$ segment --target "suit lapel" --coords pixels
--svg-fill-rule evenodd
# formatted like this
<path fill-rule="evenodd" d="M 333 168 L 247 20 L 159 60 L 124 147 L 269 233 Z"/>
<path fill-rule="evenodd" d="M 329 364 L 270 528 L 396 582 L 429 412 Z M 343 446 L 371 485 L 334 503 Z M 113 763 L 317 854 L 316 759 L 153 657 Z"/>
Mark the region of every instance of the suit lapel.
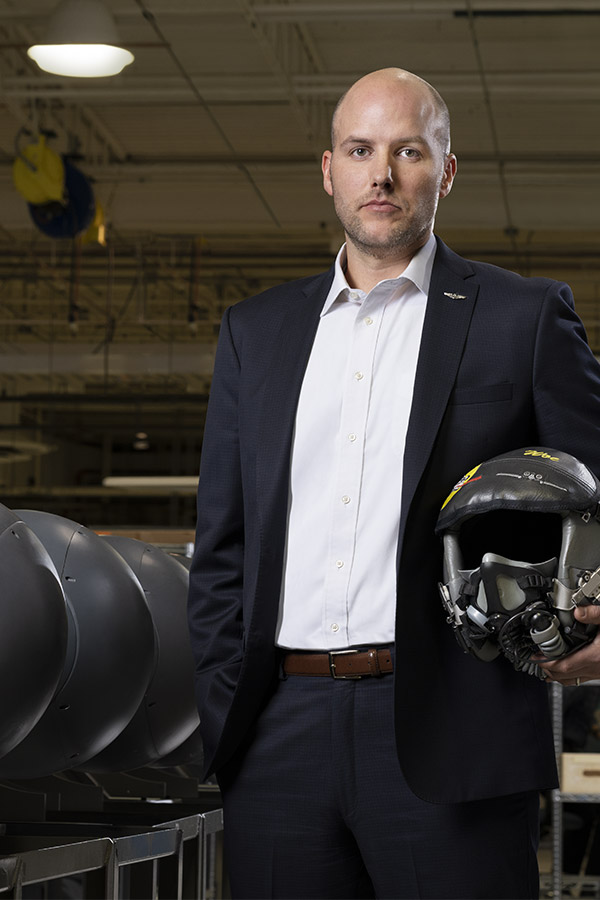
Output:
<path fill-rule="evenodd" d="M 404 457 L 404 466 L 401 534 L 410 505 L 431 453 L 456 377 L 468 331 L 479 287 L 473 276 L 474 272 L 467 262 L 452 252 L 438 238 L 438 247 L 432 273 L 417 368 Z"/>
<path fill-rule="evenodd" d="M 256 470 L 260 517 L 265 526 L 269 523 L 268 533 L 277 535 L 281 527 L 285 528 L 287 509 L 290 453 L 297 406 L 302 383 L 318 325 L 319 316 L 333 278 L 333 269 L 315 279 L 300 296 L 288 297 L 282 301 L 280 328 L 275 339 L 271 358 L 267 365 L 260 412 Z"/>

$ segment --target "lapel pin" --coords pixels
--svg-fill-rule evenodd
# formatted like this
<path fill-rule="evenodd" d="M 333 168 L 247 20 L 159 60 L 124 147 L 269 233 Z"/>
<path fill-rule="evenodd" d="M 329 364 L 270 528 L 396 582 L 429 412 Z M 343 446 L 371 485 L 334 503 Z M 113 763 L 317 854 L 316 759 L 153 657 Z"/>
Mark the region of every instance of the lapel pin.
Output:
<path fill-rule="evenodd" d="M 458 299 L 467 299 L 466 295 L 459 294 L 450 292 L 444 292 L 444 296 L 448 297 L 448 298 L 457 300 Z"/>

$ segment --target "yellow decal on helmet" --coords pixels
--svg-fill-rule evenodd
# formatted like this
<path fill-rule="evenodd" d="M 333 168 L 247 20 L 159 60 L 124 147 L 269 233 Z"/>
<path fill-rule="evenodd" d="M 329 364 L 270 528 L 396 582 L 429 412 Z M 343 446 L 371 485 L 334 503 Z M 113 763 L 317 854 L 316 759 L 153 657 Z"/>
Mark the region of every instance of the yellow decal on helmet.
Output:
<path fill-rule="evenodd" d="M 540 457 L 538 458 L 548 459 L 552 461 L 559 461 L 559 457 L 553 456 L 545 452 L 529 449 L 530 450 L 525 450 L 524 455 L 527 456 Z"/>
<path fill-rule="evenodd" d="M 464 475 L 454 487 L 442 505 L 441 509 L 443 509 L 461 488 L 466 484 L 474 480 L 479 480 L 480 476 L 476 478 L 473 477 L 480 467 L 479 463 L 477 466 Z"/>

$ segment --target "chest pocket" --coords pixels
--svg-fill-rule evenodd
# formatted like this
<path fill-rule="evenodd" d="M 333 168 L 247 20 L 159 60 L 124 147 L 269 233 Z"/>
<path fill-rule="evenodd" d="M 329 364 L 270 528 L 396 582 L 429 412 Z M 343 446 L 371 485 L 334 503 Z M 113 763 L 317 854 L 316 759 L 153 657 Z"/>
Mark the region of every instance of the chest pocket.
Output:
<path fill-rule="evenodd" d="M 499 384 L 487 385 L 479 385 L 471 387 L 458 388 L 453 391 L 450 398 L 450 405 L 460 405 L 484 403 L 503 401 L 512 399 L 513 395 L 513 384 L 508 382 L 504 382 Z"/>

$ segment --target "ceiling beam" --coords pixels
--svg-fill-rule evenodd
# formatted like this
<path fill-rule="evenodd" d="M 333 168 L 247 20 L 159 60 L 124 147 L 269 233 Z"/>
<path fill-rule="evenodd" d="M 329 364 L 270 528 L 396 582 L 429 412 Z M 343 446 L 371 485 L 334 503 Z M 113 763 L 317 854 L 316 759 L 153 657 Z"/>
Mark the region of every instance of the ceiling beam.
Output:
<path fill-rule="evenodd" d="M 75 83 L 51 76 L 13 74 L 3 77 L 1 103 L 10 100 L 55 100 L 103 103 L 119 106 L 143 100 L 156 107 L 170 101 L 183 105 L 193 105 L 189 87 L 180 76 L 165 76 L 158 79 L 154 76 L 127 75 L 117 83 L 103 85 Z M 249 74 L 214 76 L 190 76 L 192 82 L 210 105 L 249 105 L 293 102 L 303 108 L 312 97 L 332 105 L 361 72 L 347 73 L 297 72 L 275 81 L 269 76 Z M 557 99 L 597 99 L 600 95 L 600 65 L 598 68 L 575 71 L 542 70 L 532 71 L 487 71 L 487 80 L 490 93 L 496 97 L 510 99 L 517 96 L 522 102 L 541 97 Z M 441 69 L 423 74 L 443 86 L 444 94 L 450 99 L 481 95 L 481 86 L 477 72 L 459 72 Z M 114 136 L 107 133 L 106 124 L 96 121 L 98 136 L 114 147 L 113 156 L 120 157 L 124 155 Z M 92 111 L 87 106 L 84 115 L 93 116 Z"/>
<path fill-rule="evenodd" d="M 374 16 L 385 17 L 392 19 L 407 18 L 449 17 L 465 9 L 462 0 L 371 0 L 367 3 L 362 0 L 281 0 L 267 3 L 257 0 L 252 5 L 255 14 L 265 21 L 299 21 L 336 20 L 341 17 L 372 21 Z M 182 5 L 158 0 L 152 4 L 152 12 L 166 22 L 191 23 L 210 19 L 221 20 L 230 18 L 237 8 L 234 0 L 203 0 L 192 5 Z M 567 10 L 570 14 L 599 12 L 597 0 L 478 0 L 477 13 L 502 12 L 558 13 Z M 0 11 L 0 21 L 4 20 L 35 24 L 46 20 L 47 15 L 21 9 L 17 6 L 10 7 L 4 6 Z M 115 6 L 112 11 L 118 24 L 128 24 L 139 21 L 139 15 L 130 5 Z"/>

